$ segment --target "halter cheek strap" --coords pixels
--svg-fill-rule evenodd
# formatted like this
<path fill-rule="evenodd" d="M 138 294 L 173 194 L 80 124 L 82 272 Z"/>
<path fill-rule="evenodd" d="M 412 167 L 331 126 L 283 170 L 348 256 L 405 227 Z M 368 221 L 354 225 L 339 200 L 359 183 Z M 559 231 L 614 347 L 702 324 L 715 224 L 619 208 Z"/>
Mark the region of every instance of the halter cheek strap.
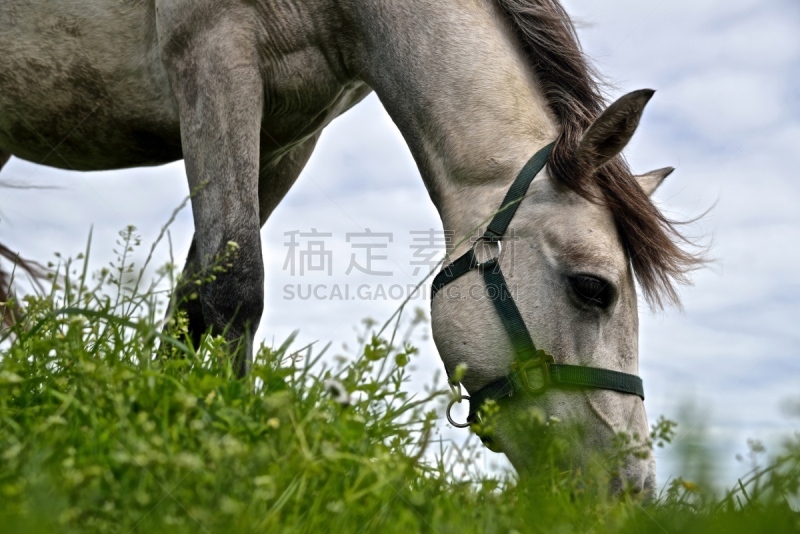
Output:
<path fill-rule="evenodd" d="M 512 396 L 521 390 L 537 395 L 552 387 L 573 387 L 605 389 L 638 396 L 644 401 L 643 381 L 638 376 L 607 369 L 554 363 L 553 358 L 536 347 L 502 273 L 499 262 L 503 237 L 519 205 L 534 178 L 545 166 L 553 146 L 552 142 L 540 150 L 527 162 L 508 191 L 501 207 L 488 226 L 486 232 L 468 251 L 442 270 L 433 280 L 431 291 L 432 299 L 443 287 L 475 268 L 482 274 L 486 288 L 486 294 L 491 300 L 509 337 L 515 353 L 515 361 L 509 374 L 490 383 L 471 395 L 468 422 L 474 421 L 483 403 L 490 399 L 497 401 Z M 497 252 L 490 259 L 480 262 L 474 248 L 480 244 L 486 248 L 495 247 Z"/>

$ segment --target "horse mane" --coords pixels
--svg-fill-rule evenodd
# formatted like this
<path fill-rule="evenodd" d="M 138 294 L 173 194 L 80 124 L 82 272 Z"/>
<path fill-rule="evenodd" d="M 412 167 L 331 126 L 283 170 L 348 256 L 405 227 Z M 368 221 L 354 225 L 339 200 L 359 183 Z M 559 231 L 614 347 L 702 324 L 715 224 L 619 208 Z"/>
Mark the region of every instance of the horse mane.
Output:
<path fill-rule="evenodd" d="M 665 301 L 679 304 L 679 297 L 675 288 L 676 283 L 689 284 L 688 273 L 703 263 L 702 256 L 682 249 L 679 243 L 691 244 L 678 230 L 679 223 L 664 216 L 640 187 L 623 158 L 619 155 L 594 173 L 581 172 L 574 156 L 582 134 L 608 105 L 603 95 L 604 85 L 583 52 L 574 26 L 558 0 L 496 0 L 519 38 L 539 84 L 561 129 L 548 164 L 550 174 L 556 182 L 590 200 L 604 202 L 612 212 L 619 235 L 646 300 L 653 307 L 662 307 Z M 596 199 L 598 189 L 603 198 Z"/>

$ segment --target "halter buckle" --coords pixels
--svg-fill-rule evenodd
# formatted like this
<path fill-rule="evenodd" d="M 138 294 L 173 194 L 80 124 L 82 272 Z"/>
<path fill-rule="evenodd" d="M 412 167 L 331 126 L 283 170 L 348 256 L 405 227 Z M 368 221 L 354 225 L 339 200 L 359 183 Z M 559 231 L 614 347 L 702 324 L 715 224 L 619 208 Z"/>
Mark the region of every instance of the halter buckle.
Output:
<path fill-rule="evenodd" d="M 523 362 L 519 362 L 514 365 L 516 373 L 524 389 L 530 393 L 535 394 L 541 393 L 549 387 L 551 380 L 548 366 L 554 361 L 552 357 L 546 354 L 543 350 L 538 350 L 536 356 L 538 357 Z"/>
<path fill-rule="evenodd" d="M 482 236 L 473 243 L 472 250 L 472 254 L 475 262 L 475 266 L 480 269 L 496 263 L 499 259 L 502 253 L 502 241 L 498 238 L 487 238 L 486 236 Z M 496 246 L 496 253 L 493 253 L 491 249 L 492 246 Z M 481 258 L 486 256 L 489 255 L 489 257 L 482 261 Z"/>

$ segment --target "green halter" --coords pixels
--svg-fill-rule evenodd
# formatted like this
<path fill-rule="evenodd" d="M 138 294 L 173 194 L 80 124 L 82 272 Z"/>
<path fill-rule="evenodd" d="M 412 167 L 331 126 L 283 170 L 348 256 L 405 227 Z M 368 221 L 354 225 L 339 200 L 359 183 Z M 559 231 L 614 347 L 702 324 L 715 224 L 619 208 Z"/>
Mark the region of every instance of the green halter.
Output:
<path fill-rule="evenodd" d="M 488 295 L 495 307 L 508 334 L 515 352 L 516 360 L 509 374 L 490 383 L 471 395 L 469 415 L 467 424 L 454 426 L 464 427 L 474 420 L 482 404 L 489 399 L 498 401 L 522 391 L 537 395 L 552 387 L 576 387 L 606 389 L 638 396 L 644 400 L 642 379 L 635 375 L 600 368 L 553 363 L 553 359 L 542 350 L 537 349 L 510 292 L 500 268 L 499 261 L 503 237 L 520 203 L 534 178 L 544 168 L 553 147 L 552 143 L 540 150 L 527 162 L 506 194 L 500 210 L 491 221 L 485 233 L 470 250 L 446 267 L 434 278 L 431 289 L 432 299 L 441 288 L 475 268 L 482 273 Z M 498 252 L 488 260 L 480 262 L 476 256 L 475 248 L 479 243 L 485 246 L 496 246 Z"/>

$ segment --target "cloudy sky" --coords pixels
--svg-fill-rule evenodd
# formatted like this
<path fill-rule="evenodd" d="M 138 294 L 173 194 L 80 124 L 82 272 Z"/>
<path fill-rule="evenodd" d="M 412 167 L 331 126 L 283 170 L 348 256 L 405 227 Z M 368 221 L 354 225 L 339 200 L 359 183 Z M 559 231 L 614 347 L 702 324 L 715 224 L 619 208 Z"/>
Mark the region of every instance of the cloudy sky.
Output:
<path fill-rule="evenodd" d="M 682 405 L 691 400 L 703 423 L 693 427 L 708 434 L 718 448 L 721 468 L 728 480 L 745 469 L 733 456 L 746 450 L 745 440 L 753 436 L 769 442 L 800 427 L 800 420 L 786 417 L 783 402 L 800 396 L 800 282 L 797 278 L 800 255 L 800 181 L 796 175 L 800 130 L 800 5 L 794 0 L 570 1 L 565 5 L 578 23 L 583 45 L 600 70 L 616 87 L 612 96 L 647 86 L 658 90 L 626 155 L 639 172 L 669 165 L 678 168 L 656 195 L 656 201 L 670 216 L 687 219 L 714 208 L 688 231 L 713 245 L 714 263 L 694 276 L 694 286 L 682 289 L 684 308 L 655 313 L 641 307 L 640 362 L 650 416 L 678 416 Z M 267 266 L 267 307 L 258 337 L 276 344 L 300 328 L 299 346 L 308 342 L 331 343 L 334 354 L 354 344 L 356 328 L 365 316 L 384 321 L 395 309 L 407 286 L 418 282 L 426 269 L 414 263 L 426 252 L 424 232 L 442 228 L 405 144 L 374 95 L 329 126 L 307 169 L 262 232 Z M 147 245 L 188 192 L 182 163 L 157 168 L 86 174 L 53 170 L 13 159 L 0 176 L 5 183 L 50 186 L 52 190 L 0 190 L 1 240 L 27 257 L 46 260 L 56 251 L 72 256 L 83 250 L 90 228 L 94 226 L 92 266 L 98 268 L 110 260 L 117 231 L 129 224 L 137 225 Z M 416 389 L 428 383 L 441 366 L 433 344 L 421 333 Z M 330 253 L 331 271 L 308 271 L 299 277 L 300 253 L 316 240 Z M 191 215 L 184 211 L 171 228 L 176 254 L 181 261 L 192 234 Z M 391 275 L 366 274 L 351 266 L 353 257 L 364 268 L 366 249 L 357 247 L 366 231 L 392 235 L 369 239 L 387 246 L 373 250 L 371 269 Z M 659 480 L 663 482 L 680 472 L 669 452 L 659 455 Z M 309 286 L 327 285 L 310 299 L 302 299 Z M 162 246 L 155 257 L 158 264 L 168 261 L 168 250 Z M 446 438 L 464 436 L 442 425 Z M 427 300 L 420 296 L 413 304 L 428 310 Z M 289 248 L 292 231 L 300 248 Z M 313 231 L 331 236 L 308 237 Z"/>

